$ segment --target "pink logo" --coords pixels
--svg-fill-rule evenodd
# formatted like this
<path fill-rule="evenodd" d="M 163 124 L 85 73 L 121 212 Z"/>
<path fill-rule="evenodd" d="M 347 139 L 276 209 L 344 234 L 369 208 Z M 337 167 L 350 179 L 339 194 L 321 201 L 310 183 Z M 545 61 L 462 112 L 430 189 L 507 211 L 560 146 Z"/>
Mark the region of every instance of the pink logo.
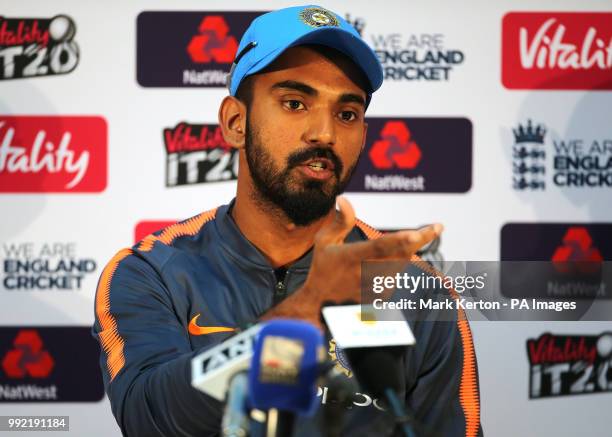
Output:
<path fill-rule="evenodd" d="M 569 12 L 531 13 L 513 13 L 505 14 L 503 19 L 502 50 L 502 82 L 505 87 L 512 89 L 612 89 L 612 13 L 573 13 Z"/>
<path fill-rule="evenodd" d="M 104 118 L 92 116 L 16 116 L 4 117 L 0 116 L 0 192 L 100 192 L 105 189 L 107 181 L 107 126 Z"/>

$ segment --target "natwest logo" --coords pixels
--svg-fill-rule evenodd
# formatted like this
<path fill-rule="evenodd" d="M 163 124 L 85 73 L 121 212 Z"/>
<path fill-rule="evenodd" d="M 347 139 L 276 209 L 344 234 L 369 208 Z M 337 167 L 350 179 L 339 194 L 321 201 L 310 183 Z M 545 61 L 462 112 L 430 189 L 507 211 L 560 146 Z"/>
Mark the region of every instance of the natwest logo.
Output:
<path fill-rule="evenodd" d="M 222 15 L 210 15 L 203 18 L 198 28 L 199 34 L 193 37 L 188 45 L 187 50 L 193 62 L 198 63 L 208 63 L 214 60 L 216 63 L 231 63 L 236 53 L 238 46 L 236 38 L 229 34 L 229 27 Z"/>
<path fill-rule="evenodd" d="M 8 351 L 2 361 L 2 367 L 4 371 L 9 378 L 23 378 L 27 376 L 34 378 L 46 378 L 50 373 L 54 366 L 54 361 L 50 354 L 43 348 L 43 343 L 37 331 L 33 329 L 24 329 L 19 332 L 13 343 L 14 349 Z"/>
<path fill-rule="evenodd" d="M 612 275 L 607 262 L 612 259 L 612 223 L 507 223 L 501 230 L 501 261 L 513 261 L 501 263 L 501 292 L 508 297 L 522 297 L 567 299 L 611 299 Z M 526 283 L 515 278 L 530 278 Z"/>
<path fill-rule="evenodd" d="M 104 118 L 93 116 L 0 116 L 0 192 L 100 192 L 105 189 L 107 181 L 107 126 Z"/>
<path fill-rule="evenodd" d="M 348 192 L 465 192 L 471 187 L 472 133 L 472 124 L 467 118 L 387 118 L 367 117 L 368 129 L 365 147 L 347 188 Z"/>
<path fill-rule="evenodd" d="M 555 251 L 552 257 L 552 260 L 557 270 L 563 273 L 571 273 L 576 272 L 588 274 L 589 273 L 597 273 L 601 267 L 601 263 L 603 258 L 599 250 L 593 246 L 593 241 L 586 227 L 578 226 L 569 227 L 563 238 L 563 242 Z"/>
<path fill-rule="evenodd" d="M 559 12 L 517 13 L 513 12 L 505 15 L 503 19 L 502 54 L 502 81 L 505 87 L 512 89 L 612 89 L 612 27 L 610 23 L 612 19 L 612 13 L 583 13 Z"/>
<path fill-rule="evenodd" d="M 579 226 L 573 226 L 568 229 L 563 238 L 563 244 L 556 249 L 552 258 L 553 261 L 602 261 L 603 259 L 599 250 L 593 246 L 593 240 L 585 227 Z"/>
<path fill-rule="evenodd" d="M 382 138 L 374 143 L 369 153 L 370 158 L 375 167 L 381 169 L 387 169 L 395 167 L 403 169 L 412 169 L 416 167 L 421 158 L 421 151 L 418 145 L 412 140 L 410 131 L 405 123 L 401 121 L 388 121 L 381 132 Z"/>
<path fill-rule="evenodd" d="M 143 11 L 138 15 L 136 32 L 137 80 L 140 85 L 146 87 L 224 87 L 241 37 L 251 22 L 264 11 Z"/>
<path fill-rule="evenodd" d="M 1 326 L 0 334 L 0 402 L 97 402 L 102 399 L 104 392 L 99 366 L 99 345 L 91 335 L 91 327 L 48 327 L 44 326 L 30 327 L 19 326 L 15 327 Z"/>

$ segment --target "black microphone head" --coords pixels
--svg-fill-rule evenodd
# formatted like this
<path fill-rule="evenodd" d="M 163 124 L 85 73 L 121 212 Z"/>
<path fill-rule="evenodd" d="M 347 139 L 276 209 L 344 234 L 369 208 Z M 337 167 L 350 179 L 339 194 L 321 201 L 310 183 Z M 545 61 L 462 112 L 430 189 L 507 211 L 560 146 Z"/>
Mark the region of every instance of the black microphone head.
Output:
<path fill-rule="evenodd" d="M 365 348 L 348 348 L 344 350 L 354 374 L 363 389 L 369 394 L 377 398 L 383 398 L 385 389 L 391 389 L 396 393 L 402 391 L 402 383 L 401 379 L 403 362 L 402 358 L 406 348 L 402 346 L 385 346 L 387 347 Z"/>

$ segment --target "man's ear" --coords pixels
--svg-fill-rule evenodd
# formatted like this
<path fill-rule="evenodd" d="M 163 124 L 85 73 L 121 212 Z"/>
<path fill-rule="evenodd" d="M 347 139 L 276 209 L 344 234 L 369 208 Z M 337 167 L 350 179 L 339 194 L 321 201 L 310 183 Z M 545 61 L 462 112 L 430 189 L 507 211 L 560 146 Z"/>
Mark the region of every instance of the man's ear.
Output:
<path fill-rule="evenodd" d="M 246 105 L 235 97 L 231 96 L 226 96 L 221 103 L 218 114 L 219 126 L 220 124 L 225 141 L 233 147 L 239 149 L 243 148 L 245 144 L 246 122 Z"/>

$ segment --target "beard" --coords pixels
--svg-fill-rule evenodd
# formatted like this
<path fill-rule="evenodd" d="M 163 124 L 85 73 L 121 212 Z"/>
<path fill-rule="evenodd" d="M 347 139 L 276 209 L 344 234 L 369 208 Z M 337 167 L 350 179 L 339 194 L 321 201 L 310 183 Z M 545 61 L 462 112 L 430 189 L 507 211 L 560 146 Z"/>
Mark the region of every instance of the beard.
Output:
<path fill-rule="evenodd" d="M 323 217 L 335 206 L 336 197 L 344 191 L 356 166 L 356 162 L 351 165 L 345 177 L 341 179 L 343 165 L 340 159 L 330 148 L 313 146 L 300 149 L 293 152 L 288 156 L 285 167 L 280 169 L 276 168 L 271 152 L 261 143 L 258 133 L 251 127 L 247 114 L 245 138 L 245 149 L 247 162 L 255 188 L 255 201 L 265 207 L 271 204 L 280 209 L 292 223 L 298 226 L 306 226 Z M 296 176 L 295 168 L 312 158 L 328 158 L 334 165 L 334 176 L 326 181 L 311 180 Z"/>

